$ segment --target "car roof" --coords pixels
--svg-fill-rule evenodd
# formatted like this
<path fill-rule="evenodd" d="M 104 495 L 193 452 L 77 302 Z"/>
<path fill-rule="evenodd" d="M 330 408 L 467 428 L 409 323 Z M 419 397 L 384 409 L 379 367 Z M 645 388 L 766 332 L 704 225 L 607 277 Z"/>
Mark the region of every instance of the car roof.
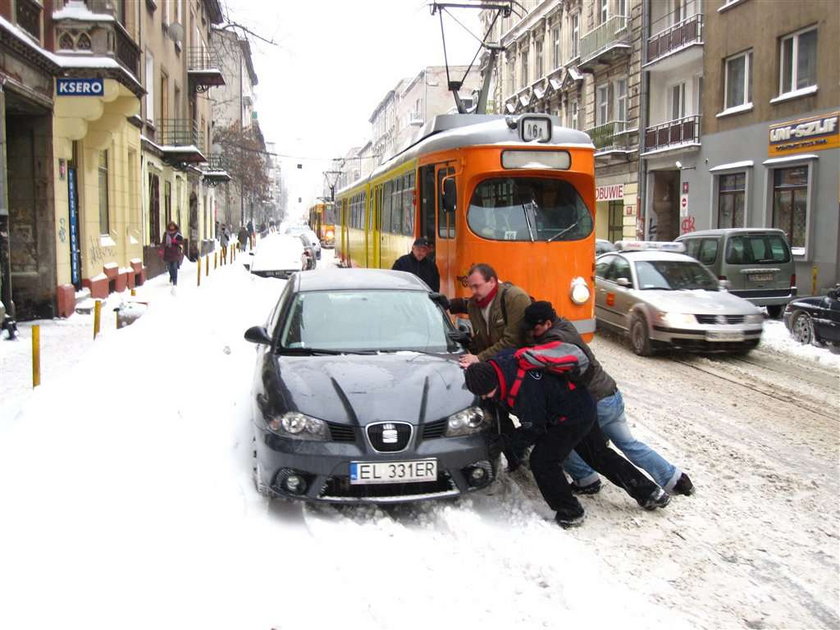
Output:
<path fill-rule="evenodd" d="M 295 275 L 296 291 L 356 290 L 361 289 L 381 289 L 419 291 L 429 292 L 428 287 L 418 277 L 411 273 L 384 269 L 353 268 L 352 269 L 328 268 L 328 269 L 305 271 Z"/>
<path fill-rule="evenodd" d="M 775 228 L 752 227 L 750 228 L 725 228 L 702 230 L 679 236 L 674 240 L 679 241 L 690 238 L 710 236 L 714 236 L 738 234 L 760 234 L 773 233 L 784 234 L 783 230 Z"/>
<path fill-rule="evenodd" d="M 639 251 L 628 251 L 606 252 L 597 258 L 609 256 L 622 256 L 631 261 L 687 261 L 693 263 L 697 263 L 696 259 L 685 254 L 679 253 L 656 250 L 643 250 Z"/>

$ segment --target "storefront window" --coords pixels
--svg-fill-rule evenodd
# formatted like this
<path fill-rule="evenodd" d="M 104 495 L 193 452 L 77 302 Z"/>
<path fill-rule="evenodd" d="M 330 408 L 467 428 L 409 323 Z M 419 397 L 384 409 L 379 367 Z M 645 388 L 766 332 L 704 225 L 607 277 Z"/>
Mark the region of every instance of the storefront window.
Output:
<path fill-rule="evenodd" d="M 609 218 L 608 233 L 608 239 L 613 243 L 623 238 L 624 206 L 623 201 L 617 200 L 609 201 L 608 214 Z"/>
<path fill-rule="evenodd" d="M 110 230 L 109 211 L 108 171 L 108 150 L 99 151 L 98 177 L 99 197 L 99 216 L 100 234 L 104 235 L 109 234 Z"/>
<path fill-rule="evenodd" d="M 806 243 L 807 213 L 808 166 L 798 166 L 790 168 L 776 169 L 773 173 L 773 227 L 784 230 L 794 254 L 803 254 Z"/>
<path fill-rule="evenodd" d="M 721 175 L 719 179 L 718 202 L 718 228 L 727 228 L 742 227 L 746 224 L 744 220 L 745 204 L 745 195 L 746 177 L 744 172 Z"/>

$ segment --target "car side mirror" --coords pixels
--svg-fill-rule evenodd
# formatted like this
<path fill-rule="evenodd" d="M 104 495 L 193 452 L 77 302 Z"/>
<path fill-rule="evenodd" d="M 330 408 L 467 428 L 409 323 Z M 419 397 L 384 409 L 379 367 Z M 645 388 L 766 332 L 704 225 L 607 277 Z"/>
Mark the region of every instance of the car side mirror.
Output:
<path fill-rule="evenodd" d="M 437 292 L 432 292 L 428 294 L 428 295 L 431 300 L 440 306 L 445 310 L 448 310 L 450 303 L 448 298 L 444 294 Z"/>
<path fill-rule="evenodd" d="M 244 336 L 245 340 L 253 343 L 265 345 L 271 345 L 271 340 L 264 326 L 253 326 L 246 331 Z"/>
<path fill-rule="evenodd" d="M 468 347 L 471 341 L 471 335 L 468 331 L 460 330 L 448 331 L 448 337 L 452 340 L 458 343 L 464 347 Z"/>
<path fill-rule="evenodd" d="M 616 279 L 616 284 L 617 284 L 622 287 L 627 288 L 632 288 L 632 283 L 631 281 L 624 277 L 619 277 L 621 278 Z"/>
<path fill-rule="evenodd" d="M 444 210 L 448 212 L 454 212 L 456 209 L 457 196 L 456 191 L 456 183 L 454 177 L 448 177 L 443 180 L 443 197 L 442 201 Z"/>

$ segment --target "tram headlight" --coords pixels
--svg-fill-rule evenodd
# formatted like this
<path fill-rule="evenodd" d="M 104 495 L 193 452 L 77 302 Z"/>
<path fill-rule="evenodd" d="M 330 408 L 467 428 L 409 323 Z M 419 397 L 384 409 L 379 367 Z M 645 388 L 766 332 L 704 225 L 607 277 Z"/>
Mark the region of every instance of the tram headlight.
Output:
<path fill-rule="evenodd" d="M 589 288 L 583 277 L 576 277 L 571 281 L 570 293 L 570 297 L 573 302 L 578 305 L 583 304 L 589 300 L 591 295 Z"/>

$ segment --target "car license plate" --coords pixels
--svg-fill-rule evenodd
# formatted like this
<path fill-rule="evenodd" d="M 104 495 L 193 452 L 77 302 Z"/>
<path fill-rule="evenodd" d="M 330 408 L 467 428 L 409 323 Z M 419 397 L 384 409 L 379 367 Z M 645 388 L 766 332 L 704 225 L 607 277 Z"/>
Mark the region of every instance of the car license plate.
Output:
<path fill-rule="evenodd" d="M 350 480 L 351 484 L 399 483 L 434 481 L 437 477 L 437 461 L 433 459 L 396 462 L 350 462 Z"/>
<path fill-rule="evenodd" d="M 706 340 L 716 342 L 739 342 L 744 340 L 744 334 L 740 331 L 710 331 L 706 333 Z"/>
<path fill-rule="evenodd" d="M 772 281 L 774 277 L 772 273 L 763 273 L 759 274 L 748 274 L 748 280 L 755 282 L 765 282 Z"/>

